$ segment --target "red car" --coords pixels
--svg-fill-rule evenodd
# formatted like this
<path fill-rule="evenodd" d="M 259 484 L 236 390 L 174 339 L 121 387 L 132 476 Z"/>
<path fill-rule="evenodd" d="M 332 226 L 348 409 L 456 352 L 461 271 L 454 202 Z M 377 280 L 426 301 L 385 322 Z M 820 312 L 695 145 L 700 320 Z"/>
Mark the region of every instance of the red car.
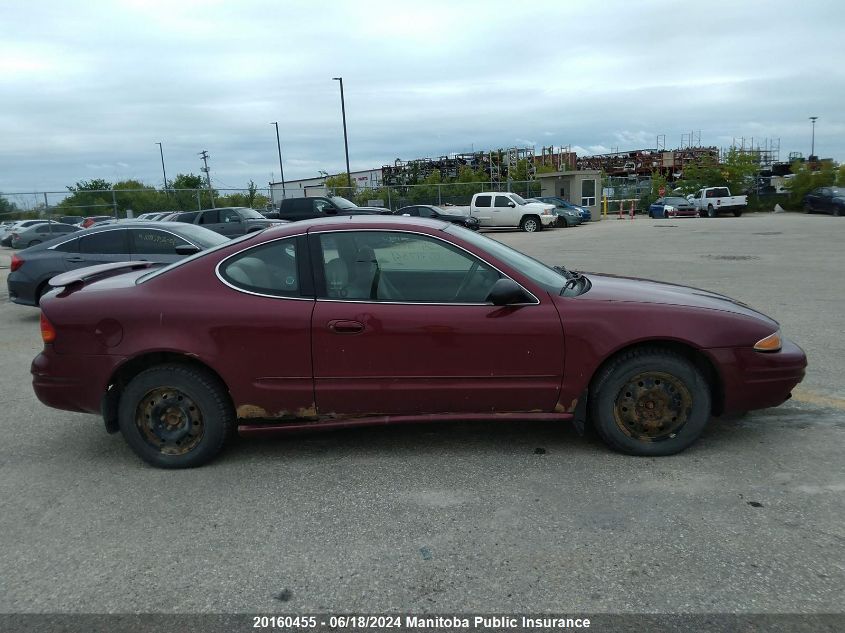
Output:
<path fill-rule="evenodd" d="M 669 284 L 551 268 L 496 241 L 453 224 L 405 217 L 353 216 L 298 222 L 247 235 L 157 270 L 142 262 L 116 263 L 69 272 L 50 280 L 58 288 L 41 299 L 44 350 L 32 361 L 33 386 L 40 401 L 55 408 L 102 414 L 109 432 L 120 430 L 135 453 L 153 465 L 169 468 L 197 466 L 216 456 L 235 427 L 245 436 L 307 429 L 438 420 L 538 420 L 592 424 L 611 448 L 635 455 L 668 455 L 684 449 L 698 437 L 711 416 L 780 405 L 804 375 L 806 359 L 802 349 L 781 336 L 777 322 L 749 307 L 718 294 Z"/>

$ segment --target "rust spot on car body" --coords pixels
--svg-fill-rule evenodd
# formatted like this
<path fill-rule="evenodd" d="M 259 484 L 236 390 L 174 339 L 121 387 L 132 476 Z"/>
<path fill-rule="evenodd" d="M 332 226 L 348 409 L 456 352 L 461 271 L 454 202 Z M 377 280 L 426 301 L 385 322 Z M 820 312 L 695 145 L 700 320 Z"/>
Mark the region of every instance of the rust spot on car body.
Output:
<path fill-rule="evenodd" d="M 237 407 L 236 414 L 238 419 L 264 419 L 299 420 L 303 419 L 312 420 L 316 420 L 318 416 L 315 403 L 307 407 L 301 407 L 294 412 L 283 410 L 272 413 L 263 408 L 256 405 L 248 404 L 244 404 Z"/>

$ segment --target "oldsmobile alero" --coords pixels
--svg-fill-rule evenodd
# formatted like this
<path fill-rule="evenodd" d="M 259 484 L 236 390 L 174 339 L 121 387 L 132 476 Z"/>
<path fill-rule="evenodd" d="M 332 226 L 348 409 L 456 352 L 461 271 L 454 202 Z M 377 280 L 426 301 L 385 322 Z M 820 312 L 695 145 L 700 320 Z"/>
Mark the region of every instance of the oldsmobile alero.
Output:
<path fill-rule="evenodd" d="M 485 236 L 445 222 L 384 216 L 354 216 L 305 221 L 246 235 L 157 270 L 142 262 L 112 263 L 64 273 L 50 281 L 55 288 L 41 301 L 44 349 L 32 362 L 34 391 L 42 402 L 54 408 L 102 414 L 108 432 L 120 431 L 132 449 L 149 464 L 169 468 L 197 466 L 214 458 L 235 428 L 243 435 L 258 435 L 314 428 L 440 420 L 541 420 L 592 424 L 609 447 L 633 455 L 669 455 L 685 449 L 699 436 L 711 416 L 781 405 L 805 373 L 804 351 L 782 336 L 777 322 L 741 303 L 711 292 L 669 284 L 552 268 Z"/>

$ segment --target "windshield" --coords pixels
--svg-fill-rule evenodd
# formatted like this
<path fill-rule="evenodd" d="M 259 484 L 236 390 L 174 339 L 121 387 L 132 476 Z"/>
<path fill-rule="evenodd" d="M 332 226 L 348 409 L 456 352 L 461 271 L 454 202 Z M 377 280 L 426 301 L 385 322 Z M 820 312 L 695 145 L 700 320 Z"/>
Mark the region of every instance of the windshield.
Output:
<path fill-rule="evenodd" d="M 143 283 L 153 278 L 201 257 L 205 256 L 229 245 L 253 239 L 262 232 L 256 231 L 244 235 L 234 239 L 228 239 L 224 237 L 224 241 L 212 247 L 189 256 L 163 267 L 154 270 L 137 278 L 135 282 L 137 284 Z"/>
<path fill-rule="evenodd" d="M 342 197 L 338 196 L 331 196 L 330 199 L 337 207 L 341 209 L 345 209 L 356 208 L 356 205 L 350 201 Z"/>
<path fill-rule="evenodd" d="M 686 199 L 679 197 L 670 197 L 665 199 L 665 204 L 676 205 L 686 205 L 689 203 Z"/>
<path fill-rule="evenodd" d="M 512 193 L 510 194 L 512 198 L 517 204 L 522 205 L 528 204 L 528 202 L 517 194 Z"/>
<path fill-rule="evenodd" d="M 547 290 L 555 294 L 559 294 L 568 279 L 561 273 L 540 262 L 493 239 L 457 225 L 450 225 L 444 231 L 458 236 L 470 243 L 491 254 L 516 269 Z"/>
<path fill-rule="evenodd" d="M 178 234 L 184 237 L 195 244 L 205 249 L 222 244 L 231 242 L 230 239 L 220 234 L 200 226 L 192 225 L 179 226 Z M 169 229 L 170 227 L 165 226 L 164 229 Z"/>
<path fill-rule="evenodd" d="M 241 215 L 246 219 L 267 219 L 257 211 L 251 208 L 239 208 L 238 210 Z"/>

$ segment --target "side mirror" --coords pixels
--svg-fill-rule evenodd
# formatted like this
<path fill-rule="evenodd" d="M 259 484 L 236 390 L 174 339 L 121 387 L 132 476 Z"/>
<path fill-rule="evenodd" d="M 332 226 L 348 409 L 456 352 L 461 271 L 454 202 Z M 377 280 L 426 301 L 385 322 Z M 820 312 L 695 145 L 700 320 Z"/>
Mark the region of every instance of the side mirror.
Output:
<path fill-rule="evenodd" d="M 200 251 L 201 249 L 194 245 L 190 244 L 180 244 L 175 247 L 176 254 L 181 255 L 191 255 L 196 253 Z"/>
<path fill-rule="evenodd" d="M 509 202 L 507 206 L 511 208 L 515 208 L 516 206 L 516 205 L 513 201 Z"/>
<path fill-rule="evenodd" d="M 332 207 L 323 207 L 322 211 L 326 214 L 329 215 L 335 215 L 339 212 L 336 208 Z"/>
<path fill-rule="evenodd" d="M 507 278 L 501 278 L 495 282 L 488 295 L 487 300 L 498 306 L 510 305 L 524 302 L 526 299 L 525 293 L 520 285 L 511 279 Z"/>

